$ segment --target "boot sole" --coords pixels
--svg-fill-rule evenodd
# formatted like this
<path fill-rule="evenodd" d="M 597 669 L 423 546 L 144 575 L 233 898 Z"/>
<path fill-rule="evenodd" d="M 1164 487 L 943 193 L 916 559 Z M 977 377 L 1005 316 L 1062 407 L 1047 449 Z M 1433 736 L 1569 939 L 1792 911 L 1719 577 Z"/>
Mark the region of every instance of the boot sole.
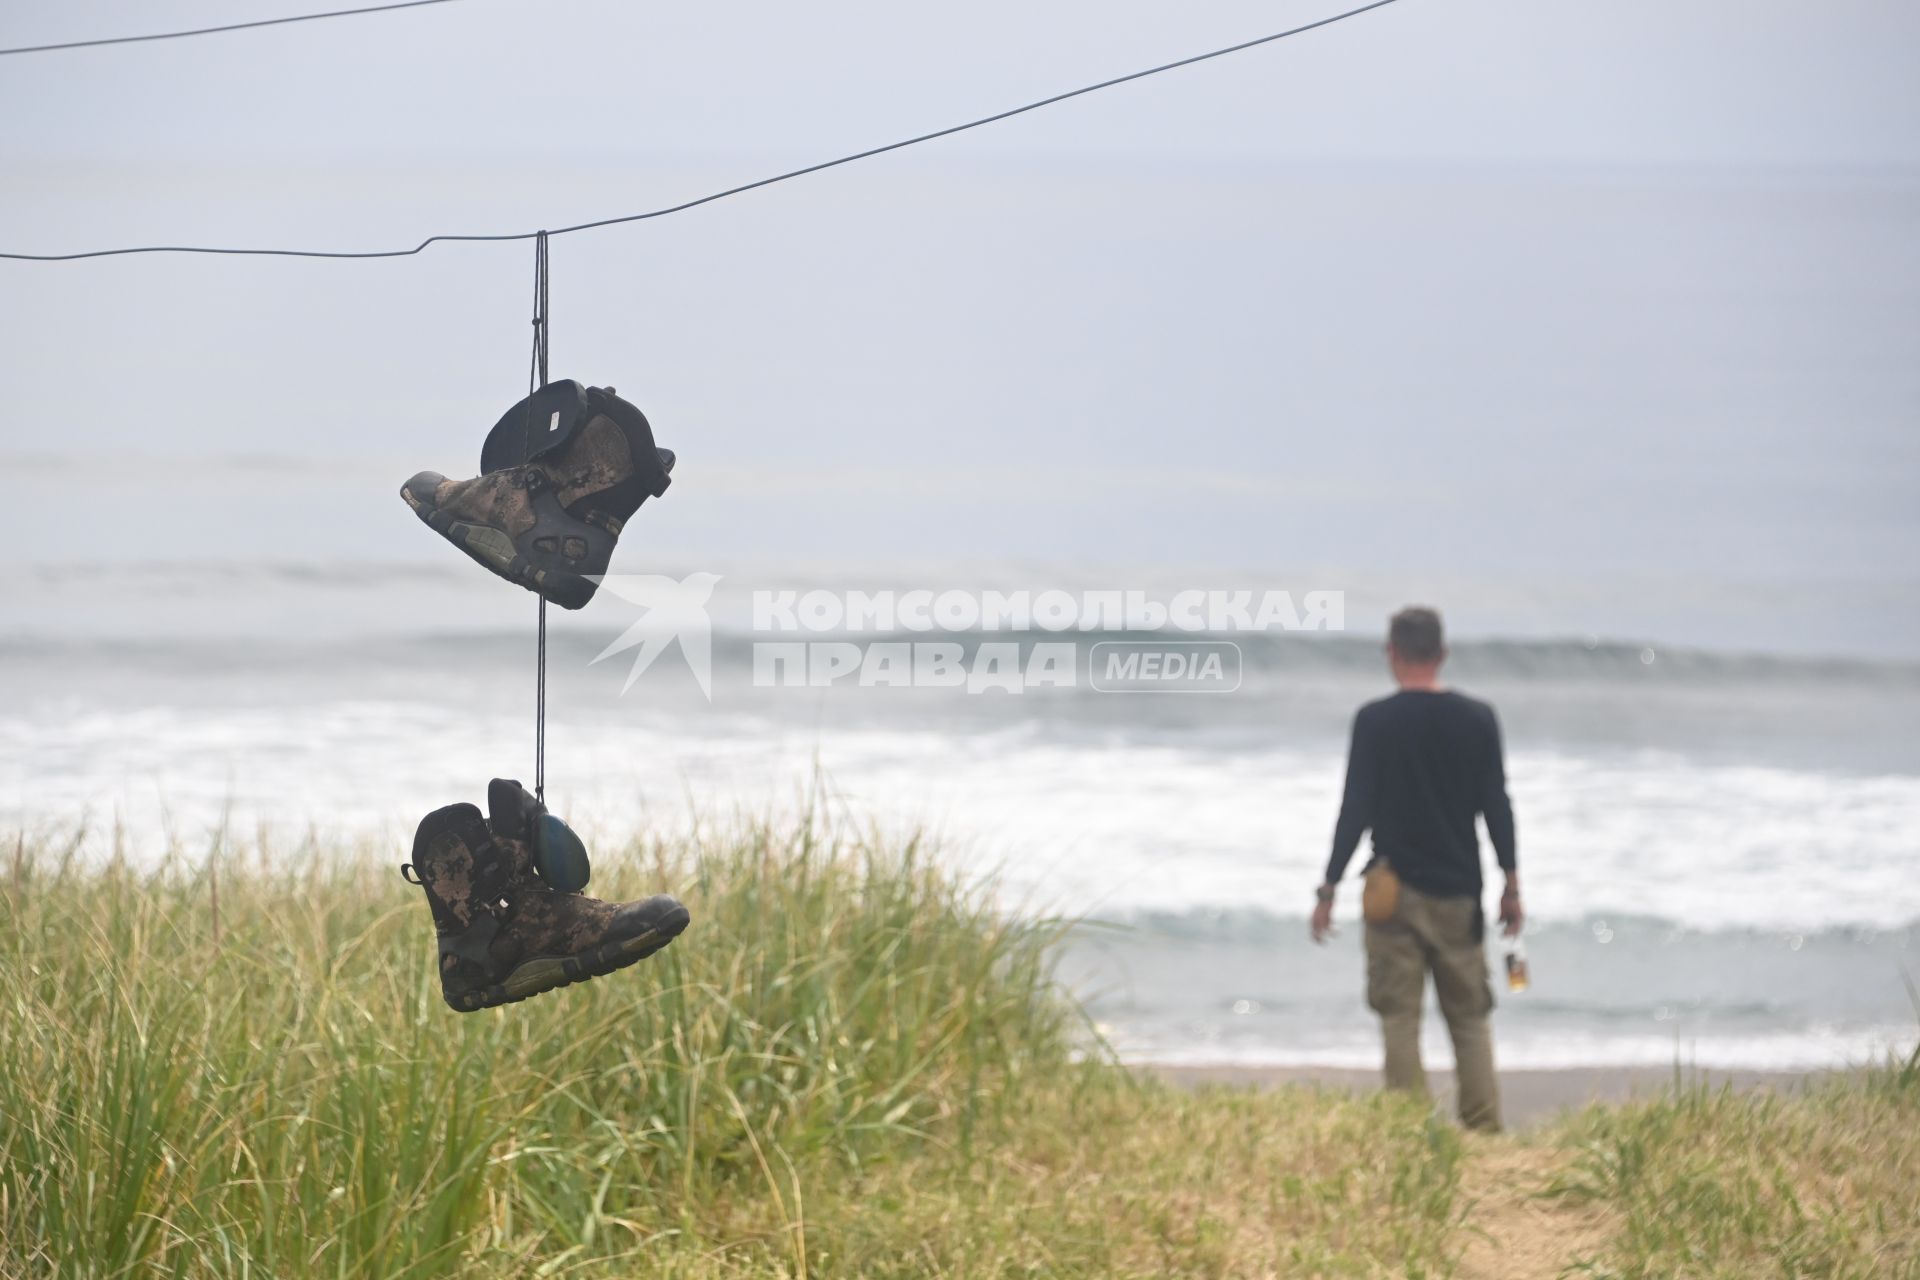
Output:
<path fill-rule="evenodd" d="M 541 569 L 517 553 L 510 538 L 502 531 L 462 520 L 417 499 L 409 488 L 402 488 L 402 496 L 418 517 L 427 525 L 482 566 L 501 577 L 569 610 L 581 609 L 592 597 L 598 585 L 583 577 L 559 570 Z"/>
<path fill-rule="evenodd" d="M 624 940 L 605 943 L 589 951 L 568 957 L 538 957 L 521 962 L 501 983 L 448 1001 L 457 1012 L 470 1012 L 518 1002 L 558 988 L 604 976 L 648 958 L 668 945 L 688 927 L 690 915 L 684 907 L 668 914 L 659 926 Z"/>

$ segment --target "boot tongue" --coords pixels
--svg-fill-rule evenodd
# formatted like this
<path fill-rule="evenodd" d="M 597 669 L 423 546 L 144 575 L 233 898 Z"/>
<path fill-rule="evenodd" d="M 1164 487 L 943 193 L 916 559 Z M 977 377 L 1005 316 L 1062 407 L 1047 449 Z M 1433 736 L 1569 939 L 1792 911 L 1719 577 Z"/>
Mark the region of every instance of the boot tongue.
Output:
<path fill-rule="evenodd" d="M 544 806 L 516 780 L 493 779 L 488 788 L 489 828 L 496 837 L 524 841 L 530 840 L 536 820 L 545 813 Z"/>
<path fill-rule="evenodd" d="M 548 813 L 543 803 L 514 780 L 494 779 L 488 787 L 489 828 L 496 840 L 510 842 L 505 852 L 517 879 L 535 876 L 547 887 L 560 892 L 579 892 L 590 879 L 590 861 L 581 839 L 560 819 Z"/>

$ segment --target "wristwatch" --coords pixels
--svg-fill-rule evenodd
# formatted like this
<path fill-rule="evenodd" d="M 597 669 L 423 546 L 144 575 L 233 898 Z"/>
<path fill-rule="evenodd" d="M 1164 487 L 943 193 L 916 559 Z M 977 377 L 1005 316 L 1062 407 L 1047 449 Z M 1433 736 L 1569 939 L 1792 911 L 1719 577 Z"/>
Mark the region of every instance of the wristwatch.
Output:
<path fill-rule="evenodd" d="M 1317 900 L 1321 902 L 1332 902 L 1335 898 L 1336 888 L 1330 882 L 1317 887 L 1315 891 Z"/>

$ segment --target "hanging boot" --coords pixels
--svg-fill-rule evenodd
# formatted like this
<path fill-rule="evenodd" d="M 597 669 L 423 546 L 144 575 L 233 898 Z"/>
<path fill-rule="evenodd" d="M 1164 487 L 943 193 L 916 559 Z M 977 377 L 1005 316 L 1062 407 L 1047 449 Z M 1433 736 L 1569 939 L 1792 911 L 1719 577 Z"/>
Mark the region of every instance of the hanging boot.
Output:
<path fill-rule="evenodd" d="M 443 997 L 454 1010 L 465 1012 L 518 1001 L 555 988 L 610 973 L 656 953 L 687 928 L 690 917 L 684 906 L 665 894 L 629 903 L 611 903 L 556 889 L 542 879 L 530 840 L 538 838 L 545 807 L 513 782 L 498 780 L 488 790 L 494 821 L 488 822 L 472 804 L 454 804 L 428 814 L 416 832 L 411 863 L 402 867 L 403 876 L 425 888 L 438 938 Z"/>
<path fill-rule="evenodd" d="M 569 610 L 584 606 L 598 588 L 593 578 L 605 574 L 623 525 L 649 496 L 660 496 L 669 485 L 675 455 L 656 446 L 645 415 L 606 388 L 585 388 L 568 380 L 549 384 L 508 411 L 490 432 L 482 451 L 482 474 L 469 481 L 452 481 L 434 472 L 420 472 L 403 485 L 401 496 L 424 522 L 489 570 Z"/>

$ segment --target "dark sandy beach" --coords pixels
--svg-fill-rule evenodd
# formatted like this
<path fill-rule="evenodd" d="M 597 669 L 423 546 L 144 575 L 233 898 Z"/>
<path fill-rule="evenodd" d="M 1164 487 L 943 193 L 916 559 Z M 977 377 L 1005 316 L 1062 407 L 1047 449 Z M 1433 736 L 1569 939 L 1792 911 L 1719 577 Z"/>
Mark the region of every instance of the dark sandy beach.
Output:
<path fill-rule="evenodd" d="M 1686 1067 L 1678 1076 L 1672 1067 L 1593 1067 L 1502 1071 L 1500 1075 L 1505 1122 L 1511 1128 L 1530 1128 L 1592 1102 L 1617 1102 L 1654 1095 L 1673 1086 L 1676 1081 L 1730 1087 L 1739 1092 L 1762 1090 L 1789 1092 L 1836 1072 L 1818 1071 L 1716 1070 Z M 1379 1071 L 1317 1066 L 1189 1065 L 1140 1064 L 1137 1068 L 1186 1087 L 1217 1085 L 1237 1087 L 1312 1084 L 1353 1092 L 1380 1088 Z M 1430 1069 L 1429 1078 L 1434 1097 L 1444 1111 L 1451 1112 L 1453 1093 L 1452 1072 Z"/>

